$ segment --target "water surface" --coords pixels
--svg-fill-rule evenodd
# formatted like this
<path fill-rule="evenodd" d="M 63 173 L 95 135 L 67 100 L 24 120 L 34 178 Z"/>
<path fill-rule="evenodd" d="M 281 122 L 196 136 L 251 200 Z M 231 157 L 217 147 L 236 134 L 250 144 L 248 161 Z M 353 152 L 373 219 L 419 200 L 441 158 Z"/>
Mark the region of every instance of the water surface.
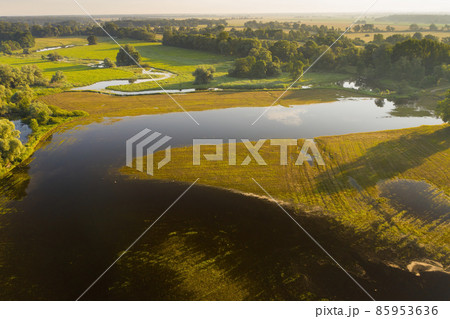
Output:
<path fill-rule="evenodd" d="M 168 181 L 134 180 L 118 175 L 117 170 L 125 164 L 125 141 L 145 127 L 173 137 L 173 146 L 189 145 L 193 138 L 300 138 L 441 123 L 434 117 L 394 117 L 390 113 L 396 107 L 388 101 L 383 108 L 377 107 L 373 99 L 347 99 L 336 102 L 270 109 L 257 124 L 250 126 L 264 108 L 239 108 L 191 113 L 200 122 L 199 127 L 182 113 L 132 117 L 80 126 L 55 134 L 34 154 L 29 165 L 15 169 L 9 177 L 0 181 L 0 194 L 9 200 L 9 213 L 0 215 L 0 299 L 75 300 L 112 262 L 131 243 L 186 189 L 187 185 Z M 214 188 L 194 186 L 116 266 L 84 297 L 88 300 L 193 300 L 197 299 L 294 300 L 312 299 L 367 300 L 367 296 L 273 203 Z M 338 229 L 319 217 L 298 216 L 301 222 L 358 280 L 377 299 L 448 299 L 449 277 L 442 273 L 428 272 L 419 277 L 409 272 L 365 260 L 340 237 Z"/>

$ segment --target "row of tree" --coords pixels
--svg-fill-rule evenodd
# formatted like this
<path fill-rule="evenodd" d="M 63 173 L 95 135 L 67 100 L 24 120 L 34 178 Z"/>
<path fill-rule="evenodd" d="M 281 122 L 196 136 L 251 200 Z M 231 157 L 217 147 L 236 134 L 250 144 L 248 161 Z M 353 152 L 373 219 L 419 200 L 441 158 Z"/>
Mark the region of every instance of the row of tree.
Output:
<path fill-rule="evenodd" d="M 216 28 L 216 33 L 197 33 L 192 30 L 181 31 L 172 29 L 165 32 L 163 38 L 163 44 L 167 45 L 213 52 L 237 57 L 228 75 L 236 77 L 261 78 L 279 75 L 281 71 L 289 72 L 296 79 L 305 67 L 309 66 L 321 55 L 313 70 L 320 70 L 344 72 L 355 67 L 359 75 L 381 88 L 386 88 L 384 79 L 389 79 L 397 80 L 400 85 L 403 80 L 414 86 L 425 87 L 436 84 L 440 79 L 447 79 L 449 75 L 449 45 L 432 36 L 427 36 L 417 33 L 413 36 L 398 34 L 390 36 L 385 39 L 382 34 L 377 34 L 371 43 L 358 46 L 345 36 L 338 39 L 339 31 L 329 28 L 312 35 L 303 43 L 288 40 L 266 41 L 253 38 L 234 37 L 231 33 Z M 332 49 L 327 48 L 334 42 Z M 396 91 L 398 87 L 390 87 Z"/>

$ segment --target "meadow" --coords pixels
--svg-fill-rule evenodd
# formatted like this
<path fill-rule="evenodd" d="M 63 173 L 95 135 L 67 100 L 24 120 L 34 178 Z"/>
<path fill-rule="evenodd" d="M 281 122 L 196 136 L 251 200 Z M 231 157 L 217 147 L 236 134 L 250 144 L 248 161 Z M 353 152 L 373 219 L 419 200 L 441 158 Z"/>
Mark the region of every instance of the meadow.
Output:
<path fill-rule="evenodd" d="M 409 198 L 413 192 L 421 201 L 430 201 L 431 206 L 450 207 L 450 180 L 450 125 L 437 125 L 407 129 L 324 137 L 318 137 L 315 141 L 325 162 L 325 166 L 311 165 L 305 163 L 301 166 L 294 165 L 300 149 L 295 145 L 288 148 L 288 162 L 286 166 L 279 165 L 280 153 L 266 142 L 259 152 L 268 165 L 260 166 L 253 161 L 248 165 L 239 165 L 249 153 L 241 142 L 237 144 L 237 166 L 228 165 L 228 145 L 224 145 L 224 161 L 201 161 L 201 166 L 192 165 L 192 147 L 172 149 L 172 161 L 164 167 L 156 171 L 153 177 L 127 167 L 122 168 L 121 173 L 132 178 L 174 180 L 190 183 L 198 178 L 200 184 L 223 188 L 267 198 L 266 194 L 252 179 L 256 179 L 274 198 L 295 211 L 297 215 L 308 215 L 323 216 L 336 222 L 344 228 L 351 229 L 355 237 L 354 245 L 371 258 L 378 258 L 391 261 L 403 267 L 413 259 L 428 258 L 439 261 L 448 267 L 450 250 L 449 246 L 450 232 L 446 214 L 430 219 L 426 209 L 417 214 L 393 193 L 381 195 L 381 186 L 387 182 L 408 180 L 424 181 L 430 185 L 429 193 L 409 191 Z M 202 154 L 215 154 L 215 146 L 202 146 Z M 157 152 L 154 161 L 162 159 L 164 154 Z"/>
<path fill-rule="evenodd" d="M 69 83 L 75 86 L 81 86 L 91 84 L 95 82 L 116 79 L 134 79 L 142 77 L 142 70 L 136 67 L 119 67 L 107 69 L 92 67 L 104 59 L 109 58 L 114 61 L 119 49 L 113 41 L 104 37 L 99 38 L 97 45 L 87 46 L 84 38 L 70 37 L 66 38 L 37 38 L 34 50 L 30 55 L 24 55 L 17 51 L 13 56 L 0 55 L 0 63 L 8 64 L 17 67 L 29 64 L 34 64 L 41 68 L 48 79 L 57 71 L 63 71 Z M 163 46 L 159 43 L 148 43 L 134 40 L 120 39 L 119 43 L 134 45 L 142 55 L 142 65 L 147 68 L 151 67 L 163 70 L 168 70 L 177 74 L 182 78 L 187 78 L 193 82 L 193 78 L 191 74 L 199 64 L 211 65 L 220 70 L 227 69 L 227 63 L 230 59 L 221 56 L 197 51 Z M 56 52 L 63 56 L 63 60 L 55 62 L 41 59 L 41 55 L 46 55 L 51 52 Z M 75 45 L 74 47 L 64 48 L 51 51 L 37 52 L 35 50 L 62 45 Z"/>
<path fill-rule="evenodd" d="M 39 98 L 47 104 L 58 106 L 69 111 L 81 110 L 89 113 L 90 117 L 111 117 L 130 116 L 176 112 L 182 111 L 166 94 L 151 95 L 121 96 L 82 92 L 65 92 L 41 97 Z M 187 111 L 199 111 L 235 107 L 264 107 L 269 106 L 279 97 L 282 92 L 269 90 L 248 92 L 242 91 L 200 92 L 185 94 L 171 94 Z M 288 91 L 277 104 L 285 106 L 301 104 L 308 104 L 334 101 L 339 98 L 364 96 L 366 95 L 353 90 L 331 89 L 308 89 Z"/>
<path fill-rule="evenodd" d="M 196 88 L 201 89 L 212 87 L 227 89 L 283 89 L 290 85 L 293 80 L 289 75 L 285 73 L 279 77 L 266 79 L 243 79 L 228 77 L 228 70 L 232 67 L 233 57 L 194 50 L 164 46 L 160 43 L 151 43 L 126 39 L 118 39 L 119 43 L 133 45 L 142 55 L 141 65 L 147 69 L 152 68 L 173 73 L 172 77 L 158 82 L 166 89 Z M 65 38 L 36 38 L 36 45 L 30 55 L 24 55 L 17 51 L 13 56 L 0 55 L 0 64 L 8 64 L 15 67 L 31 64 L 37 65 L 48 79 L 57 71 L 62 71 L 66 76 L 69 85 L 76 86 L 84 86 L 100 81 L 119 79 L 130 79 L 145 78 L 141 69 L 136 66 L 128 67 L 119 67 L 106 69 L 93 67 L 105 58 L 109 58 L 114 61 L 118 51 L 118 46 L 110 39 L 103 37 L 99 38 L 98 45 L 86 46 L 86 39 L 77 37 L 69 37 Z M 330 85 L 349 78 L 349 74 L 333 73 L 308 73 L 297 85 Z M 192 73 L 200 65 L 212 66 L 216 69 L 215 78 L 212 82 L 206 85 L 194 85 L 194 77 Z M 107 88 L 121 91 L 140 91 L 160 88 L 156 82 L 146 82 L 119 86 L 111 86 Z M 56 52 L 65 58 L 60 61 L 54 62 L 42 59 L 41 55 L 46 55 L 51 52 Z M 49 47 L 61 46 L 76 45 L 73 47 L 63 48 L 52 51 L 36 52 L 36 50 Z"/>

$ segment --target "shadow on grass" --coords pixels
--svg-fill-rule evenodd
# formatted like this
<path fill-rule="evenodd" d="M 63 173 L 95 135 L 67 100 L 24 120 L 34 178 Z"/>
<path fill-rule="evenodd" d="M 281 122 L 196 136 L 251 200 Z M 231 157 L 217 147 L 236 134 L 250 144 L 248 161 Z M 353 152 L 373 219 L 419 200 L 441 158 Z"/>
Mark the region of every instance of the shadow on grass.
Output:
<path fill-rule="evenodd" d="M 399 138 L 383 142 L 369 149 L 360 157 L 355 161 L 340 166 L 341 173 L 334 175 L 341 187 L 346 188 L 352 187 L 348 182 L 348 178 L 351 177 L 355 179 L 363 189 L 374 186 L 381 180 L 390 179 L 412 168 L 419 166 L 428 158 L 434 154 L 447 150 L 450 146 L 450 127 L 447 126 L 430 134 L 414 133 L 403 136 Z M 318 188 L 320 191 L 333 192 L 338 192 L 342 189 L 328 186 L 331 184 L 337 182 L 330 179 L 330 173 L 327 171 L 318 176 Z"/>

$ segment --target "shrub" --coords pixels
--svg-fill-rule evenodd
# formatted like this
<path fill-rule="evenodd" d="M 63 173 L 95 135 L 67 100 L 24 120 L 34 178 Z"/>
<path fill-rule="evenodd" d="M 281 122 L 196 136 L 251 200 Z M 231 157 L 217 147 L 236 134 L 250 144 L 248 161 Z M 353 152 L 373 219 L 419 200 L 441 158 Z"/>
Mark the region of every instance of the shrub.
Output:
<path fill-rule="evenodd" d="M 129 45 L 126 45 L 122 47 L 124 48 L 120 48 L 118 53 L 116 57 L 116 65 L 119 66 L 126 66 L 133 65 L 140 62 L 141 60 L 141 56 L 139 53 L 133 46 Z"/>
<path fill-rule="evenodd" d="M 215 69 L 212 67 L 200 66 L 193 72 L 193 76 L 195 76 L 195 79 L 194 84 L 206 84 L 213 80 L 214 80 L 214 75 Z"/>
<path fill-rule="evenodd" d="M 0 119 L 0 169 L 4 168 L 17 161 L 20 161 L 21 156 L 25 149 L 21 142 L 18 138 L 20 133 L 15 128 L 14 124 L 10 121 L 6 119 Z"/>
<path fill-rule="evenodd" d="M 65 82 L 66 78 L 63 72 L 61 71 L 57 71 L 52 77 L 50 82 L 53 83 L 61 83 Z"/>
<path fill-rule="evenodd" d="M 114 68 L 115 66 L 114 62 L 109 58 L 105 58 L 103 62 L 104 67 L 107 68 Z"/>

